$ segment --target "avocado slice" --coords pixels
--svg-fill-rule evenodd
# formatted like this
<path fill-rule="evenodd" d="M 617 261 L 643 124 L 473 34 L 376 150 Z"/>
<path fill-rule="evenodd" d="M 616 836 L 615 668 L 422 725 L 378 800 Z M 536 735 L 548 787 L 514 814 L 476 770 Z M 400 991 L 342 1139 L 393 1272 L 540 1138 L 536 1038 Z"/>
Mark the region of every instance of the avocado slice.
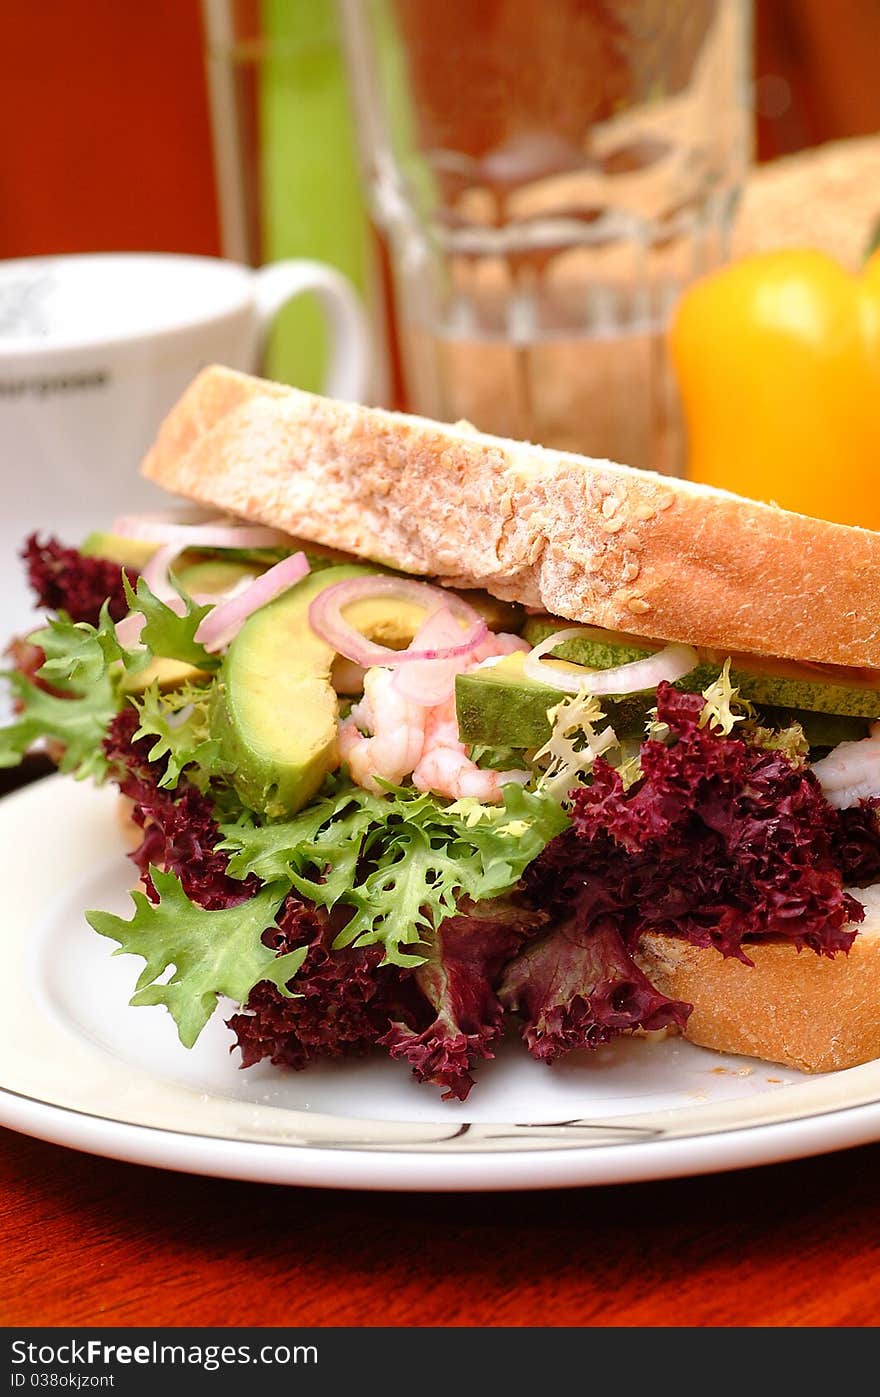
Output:
<path fill-rule="evenodd" d="M 864 718 L 880 717 L 880 677 L 862 678 L 862 672 L 817 664 L 806 664 L 770 657 L 733 654 L 729 679 L 744 698 L 761 705 Z M 601 669 L 642 659 L 662 648 L 664 643 L 585 626 L 579 636 L 561 645 L 556 653 L 562 658 L 593 668 Z M 715 680 L 728 654 L 722 651 L 699 650 L 697 666 L 676 687 L 699 693 Z M 529 617 L 524 628 L 524 638 L 533 646 L 567 624 L 551 617 Z"/>
<path fill-rule="evenodd" d="M 523 653 L 515 653 L 500 660 L 497 664 L 459 675 L 456 679 L 456 708 L 461 740 L 467 744 L 483 744 L 494 747 L 510 746 L 536 748 L 542 746 L 551 732 L 547 714 L 564 696 L 559 691 L 528 678 L 523 672 Z"/>
<path fill-rule="evenodd" d="M 202 594 L 210 596 L 225 593 L 241 582 L 257 578 L 265 569 L 257 565 L 218 556 L 208 558 L 179 567 L 172 566 L 172 572 L 176 574 L 183 589 L 191 596 Z"/>
<path fill-rule="evenodd" d="M 295 812 L 306 804 L 338 761 L 337 740 L 338 699 L 329 679 L 335 651 L 309 627 L 309 605 L 322 590 L 348 579 L 371 575 L 368 567 L 341 564 L 312 573 L 248 619 L 229 648 L 219 672 L 212 715 L 212 733 L 220 739 L 222 756 L 232 767 L 234 785 L 248 807 L 273 817 Z M 385 601 L 386 612 L 396 610 L 399 604 Z M 354 606 L 346 611 L 347 618 L 354 619 Z"/>
<path fill-rule="evenodd" d="M 566 697 L 565 693 L 528 677 L 523 673 L 524 654 L 518 651 L 493 664 L 456 677 L 456 707 L 461 739 L 464 743 L 532 749 L 541 746 L 550 738 L 551 728 L 548 712 Z M 620 738 L 641 731 L 649 708 L 653 706 L 655 699 L 653 690 L 644 693 L 601 699 L 602 710 Z M 560 663 L 557 668 L 571 668 Z"/>
<path fill-rule="evenodd" d="M 426 608 L 415 602 L 376 596 L 366 598 L 349 604 L 344 610 L 345 619 L 370 640 L 392 649 L 403 649 L 409 644 L 428 614 Z M 320 576 L 325 577 L 332 571 L 340 574 L 337 580 L 341 579 L 341 569 L 324 569 Z M 373 571 L 368 566 L 359 568 L 360 573 L 368 574 Z"/>
<path fill-rule="evenodd" d="M 183 571 L 201 570 L 187 590 L 222 591 L 243 575 L 256 576 L 277 560 L 276 554 L 268 551 L 262 557 L 259 550 L 204 550 L 186 549 L 174 563 L 174 570 L 182 577 Z M 99 557 L 117 562 L 122 566 L 142 571 L 161 545 L 142 539 L 133 539 L 109 532 L 96 531 L 90 534 L 80 546 L 80 552 L 86 556 Z M 226 581 L 226 568 L 241 570 L 234 574 L 230 571 Z"/>
<path fill-rule="evenodd" d="M 186 662 L 164 657 L 154 657 L 146 667 L 136 673 L 126 674 L 122 682 L 122 691 L 128 694 L 141 694 L 151 685 L 155 684 L 161 691 L 168 691 L 181 687 L 186 683 L 200 680 L 208 677 L 205 672 Z"/>
<path fill-rule="evenodd" d="M 130 567 L 139 571 L 146 565 L 158 549 L 159 545 L 149 541 L 128 538 L 109 532 L 96 531 L 89 534 L 80 547 L 80 551 L 84 556 L 98 557 L 118 562 L 122 566 Z"/>
<path fill-rule="evenodd" d="M 426 608 L 414 601 L 396 601 L 391 607 L 384 597 L 364 599 L 347 607 L 344 615 L 356 628 L 376 642 L 394 649 L 404 649 L 411 641 L 428 613 Z M 501 601 L 480 590 L 456 590 L 452 594 L 463 600 L 485 619 L 490 629 L 496 631 L 518 632 L 522 627 L 525 613 L 521 607 Z"/>

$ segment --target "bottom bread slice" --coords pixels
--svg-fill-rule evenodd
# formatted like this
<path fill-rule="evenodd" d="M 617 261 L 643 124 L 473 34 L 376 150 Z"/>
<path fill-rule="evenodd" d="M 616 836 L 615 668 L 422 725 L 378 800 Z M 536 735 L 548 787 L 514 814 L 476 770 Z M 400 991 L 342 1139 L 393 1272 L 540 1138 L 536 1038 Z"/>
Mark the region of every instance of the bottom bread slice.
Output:
<path fill-rule="evenodd" d="M 866 915 L 849 953 L 826 957 L 782 943 L 751 944 L 746 948 L 753 966 L 665 935 L 646 933 L 640 940 L 637 958 L 641 969 L 663 994 L 694 1005 L 683 1035 L 692 1042 L 725 1053 L 742 1054 L 809 1072 L 841 1070 L 880 1057 L 880 887 L 853 891 L 866 907 Z"/>

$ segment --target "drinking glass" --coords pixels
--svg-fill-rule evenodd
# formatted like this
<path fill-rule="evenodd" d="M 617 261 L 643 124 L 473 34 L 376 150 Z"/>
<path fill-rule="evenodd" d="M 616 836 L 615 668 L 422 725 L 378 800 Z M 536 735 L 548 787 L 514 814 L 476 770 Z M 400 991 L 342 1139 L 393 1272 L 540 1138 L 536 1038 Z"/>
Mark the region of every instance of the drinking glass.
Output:
<path fill-rule="evenodd" d="M 751 12 L 747 0 L 348 0 L 339 0 L 344 48 L 371 217 L 386 247 L 407 409 L 445 420 L 466 419 L 486 431 L 674 473 L 682 468 L 682 431 L 663 336 L 669 312 L 684 286 L 725 259 L 733 213 L 751 152 L 750 62 Z"/>

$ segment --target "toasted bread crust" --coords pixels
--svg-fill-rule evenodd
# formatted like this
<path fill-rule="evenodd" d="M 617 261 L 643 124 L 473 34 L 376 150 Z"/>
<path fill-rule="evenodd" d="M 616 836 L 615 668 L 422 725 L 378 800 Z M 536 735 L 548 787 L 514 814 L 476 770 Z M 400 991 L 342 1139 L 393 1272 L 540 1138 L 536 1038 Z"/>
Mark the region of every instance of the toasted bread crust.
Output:
<path fill-rule="evenodd" d="M 880 534 L 811 519 L 685 481 L 480 434 L 468 428 L 332 401 L 214 366 L 201 373 L 171 412 L 141 470 L 169 491 L 329 546 L 458 585 L 478 587 L 573 620 L 657 638 L 842 665 L 880 668 Z"/>
<path fill-rule="evenodd" d="M 662 993 L 694 1005 L 684 1033 L 691 1042 L 725 1053 L 743 1054 L 808 1072 L 839 1071 L 880 1057 L 880 888 L 856 893 L 868 906 L 867 916 L 848 955 L 838 954 L 832 959 L 783 944 L 753 944 L 747 947 L 752 966 L 670 937 L 650 932 L 641 938 L 637 959 L 641 969 Z"/>

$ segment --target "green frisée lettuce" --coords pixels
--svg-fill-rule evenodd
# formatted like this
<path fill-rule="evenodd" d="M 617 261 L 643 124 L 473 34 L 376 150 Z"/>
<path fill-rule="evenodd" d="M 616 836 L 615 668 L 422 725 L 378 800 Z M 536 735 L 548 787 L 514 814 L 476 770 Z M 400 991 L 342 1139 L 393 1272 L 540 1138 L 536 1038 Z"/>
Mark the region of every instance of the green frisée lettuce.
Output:
<path fill-rule="evenodd" d="M 149 872 L 159 900 L 154 904 L 139 890 L 131 894 L 136 909 L 130 920 L 102 911 L 87 912 L 87 919 L 95 931 L 119 943 L 115 954 L 133 954 L 145 959 L 145 966 L 138 979 L 132 1005 L 164 1005 L 175 1019 L 182 1044 L 191 1048 L 213 1013 L 221 995 L 243 1004 L 254 985 L 267 980 L 284 995 L 290 995 L 287 986 L 301 965 L 307 950 L 300 948 L 279 956 L 262 943 L 262 934 L 272 926 L 289 888 L 274 882 L 237 906 L 208 911 L 189 901 L 176 875 L 151 868 Z M 174 972 L 163 980 L 170 968 Z"/>
<path fill-rule="evenodd" d="M 454 912 L 460 897 L 476 902 L 507 892 L 550 839 L 567 827 L 568 820 L 554 799 L 512 784 L 504 788 L 501 807 L 477 807 L 485 816 L 474 821 L 471 811 L 440 803 L 434 796 L 391 786 L 383 796 L 368 793 L 341 777 L 332 782 L 330 792 L 289 821 L 260 823 L 247 811 L 237 823 L 222 825 L 223 848 L 231 853 L 227 873 L 241 879 L 253 874 L 264 880 L 286 877 L 299 893 L 321 907 L 348 909 L 349 917 L 334 944 L 338 947 L 383 944 L 385 962 L 412 967 L 424 959 L 418 944 Z"/>
<path fill-rule="evenodd" d="M 55 692 L 49 692 L 18 671 L 6 673 L 17 711 L 16 721 L 0 730 L 0 767 L 15 766 L 38 740 L 60 745 L 59 768 L 79 778 L 103 779 L 107 766 L 101 745 L 108 724 L 122 703 L 121 684 L 124 673 L 138 671 L 150 657 L 130 652 L 120 646 L 105 603 L 97 627 L 84 622 L 74 623 L 62 614 L 28 637 L 28 643 L 41 649 L 45 658 L 36 675 Z"/>
<path fill-rule="evenodd" d="M 175 789 L 184 773 L 188 781 L 204 792 L 212 780 L 226 774 L 226 767 L 221 758 L 221 742 L 210 734 L 211 686 L 187 683 L 168 693 L 162 693 L 156 684 L 149 685 L 141 698 L 131 700 L 138 713 L 139 725 L 132 740 L 153 739 L 147 755 L 151 762 L 165 762 L 165 770 L 158 783 L 161 789 Z"/>
<path fill-rule="evenodd" d="M 141 613 L 146 620 L 139 637 L 141 645 L 155 656 L 187 663 L 201 670 L 209 672 L 219 668 L 221 658 L 208 652 L 195 638 L 199 626 L 212 609 L 214 603 L 198 604 L 185 592 L 178 582 L 174 583 L 175 589 L 184 604 L 185 610 L 180 614 L 154 595 L 142 576 L 134 590 L 126 577 L 124 582 L 125 594 L 132 613 Z"/>
<path fill-rule="evenodd" d="M 718 678 L 701 692 L 706 703 L 700 719 L 700 726 L 709 726 L 714 731 L 724 736 L 729 736 L 736 724 L 745 722 L 754 716 L 754 707 L 749 701 L 741 698 L 739 690 L 732 682 L 730 676 L 731 659 L 727 657 Z"/>
<path fill-rule="evenodd" d="M 16 720 L 0 730 L 0 767 L 14 767 L 37 741 L 49 741 L 64 749 L 59 758 L 59 769 L 78 778 L 104 779 L 108 767 L 101 746 L 109 721 L 126 704 L 125 679 L 141 672 L 155 658 L 178 660 L 207 671 L 216 670 L 220 661 L 195 641 L 195 632 L 210 607 L 197 605 L 181 591 L 184 610 L 180 615 L 155 596 L 141 577 L 136 592 L 125 578 L 124 584 L 131 611 L 145 617 L 137 646 L 129 648 L 121 644 L 106 602 L 96 625 L 71 620 L 62 612 L 26 639 L 43 652 L 44 661 L 35 673 L 42 686 L 22 672 L 6 672 L 16 709 Z"/>
<path fill-rule="evenodd" d="M 12 673 L 7 675 L 14 701 L 22 708 L 15 722 L 0 730 L 0 769 L 17 766 L 29 750 L 41 740 L 59 744 L 64 748 L 58 757 L 59 769 L 80 779 L 90 778 L 100 781 L 106 773 L 107 764 L 100 747 L 107 723 L 116 711 L 114 696 L 108 684 L 95 685 L 75 699 L 53 695 L 38 688 L 22 675 Z"/>
<path fill-rule="evenodd" d="M 539 780 L 539 789 L 559 802 L 563 801 L 582 778 L 589 775 L 597 758 L 621 747 L 615 730 L 608 725 L 600 701 L 585 691 L 564 698 L 547 713 L 551 723 L 551 735 L 547 742 L 535 755 L 536 762 L 545 762 L 545 768 Z"/>
<path fill-rule="evenodd" d="M 121 667 L 128 674 L 139 673 L 151 659 L 148 652 L 125 648 L 120 642 L 106 602 L 102 608 L 97 627 L 85 622 L 72 622 L 62 613 L 48 621 L 47 627 L 29 636 L 29 641 L 43 651 L 45 659 L 38 673 L 46 682 L 72 693 L 80 693 L 82 688 L 102 683 L 111 677 L 112 666 Z"/>

